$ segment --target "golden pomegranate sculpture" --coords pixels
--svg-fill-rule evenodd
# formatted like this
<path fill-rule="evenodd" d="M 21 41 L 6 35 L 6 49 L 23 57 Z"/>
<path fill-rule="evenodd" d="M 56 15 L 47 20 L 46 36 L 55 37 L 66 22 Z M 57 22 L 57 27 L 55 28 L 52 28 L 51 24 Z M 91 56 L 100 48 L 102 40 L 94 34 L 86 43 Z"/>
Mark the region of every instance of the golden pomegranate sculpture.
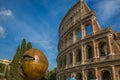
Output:
<path fill-rule="evenodd" d="M 38 80 L 43 76 L 46 71 L 48 67 L 48 61 L 46 57 L 43 53 L 43 52 L 40 51 L 40 50 L 33 48 L 29 50 L 24 53 L 20 63 L 21 63 L 21 66 L 19 70 L 20 71 L 20 75 L 24 77 L 25 80 Z"/>

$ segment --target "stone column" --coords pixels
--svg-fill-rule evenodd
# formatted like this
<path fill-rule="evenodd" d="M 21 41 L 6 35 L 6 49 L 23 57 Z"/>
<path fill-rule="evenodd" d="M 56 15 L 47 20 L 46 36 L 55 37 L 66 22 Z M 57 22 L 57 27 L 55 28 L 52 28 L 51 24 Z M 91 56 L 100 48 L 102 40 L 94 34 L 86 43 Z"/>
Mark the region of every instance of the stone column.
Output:
<path fill-rule="evenodd" d="M 111 39 L 111 35 L 107 35 L 108 42 L 108 46 L 110 54 L 111 55 L 113 55 L 112 48 Z"/>
<path fill-rule="evenodd" d="M 96 49 L 95 40 L 91 41 L 93 42 L 93 48 L 94 58 L 98 57 L 97 56 Z"/>
<path fill-rule="evenodd" d="M 86 62 L 87 58 L 86 47 L 86 45 L 83 46 L 84 58 L 84 64 Z"/>
<path fill-rule="evenodd" d="M 95 27 L 97 26 L 94 25 L 95 19 L 95 17 L 92 17 L 91 24 L 92 22 L 92 33 L 94 34 L 96 32 Z"/>
<path fill-rule="evenodd" d="M 77 65 L 76 64 L 76 57 L 75 50 L 72 50 L 73 58 L 73 66 Z"/>
<path fill-rule="evenodd" d="M 95 69 L 96 80 L 99 80 L 99 73 L 97 67 Z"/>
<path fill-rule="evenodd" d="M 115 66 L 114 65 L 110 66 L 112 67 L 113 79 L 113 80 L 117 80 L 115 69 Z"/>
<path fill-rule="evenodd" d="M 84 56 L 85 62 L 87 60 L 87 56 L 86 49 L 86 45 L 84 45 Z"/>
<path fill-rule="evenodd" d="M 73 31 L 73 42 L 74 44 L 77 40 L 77 32 L 75 31 Z"/>
<path fill-rule="evenodd" d="M 100 56 L 99 50 L 99 46 L 97 44 L 96 47 L 95 46 L 97 56 L 95 57 L 99 58 Z"/>
<path fill-rule="evenodd" d="M 99 75 L 99 80 L 102 80 L 102 78 L 101 74 L 99 74 L 100 76 Z"/>
<path fill-rule="evenodd" d="M 70 67 L 69 66 L 69 54 L 66 54 L 66 68 Z"/>
<path fill-rule="evenodd" d="M 96 47 L 95 40 L 93 40 L 93 48 L 94 60 L 96 63 L 98 56 L 98 55 Z"/>
<path fill-rule="evenodd" d="M 82 53 L 82 64 L 86 63 L 85 62 L 85 55 L 86 57 L 85 53 L 86 54 L 84 45 L 81 45 Z"/>
<path fill-rule="evenodd" d="M 83 68 L 82 73 L 82 80 L 87 80 L 86 76 L 87 77 L 85 70 Z"/>
<path fill-rule="evenodd" d="M 82 39 L 84 39 L 85 35 L 85 26 L 84 28 L 83 24 L 81 24 L 81 29 L 82 35 Z"/>

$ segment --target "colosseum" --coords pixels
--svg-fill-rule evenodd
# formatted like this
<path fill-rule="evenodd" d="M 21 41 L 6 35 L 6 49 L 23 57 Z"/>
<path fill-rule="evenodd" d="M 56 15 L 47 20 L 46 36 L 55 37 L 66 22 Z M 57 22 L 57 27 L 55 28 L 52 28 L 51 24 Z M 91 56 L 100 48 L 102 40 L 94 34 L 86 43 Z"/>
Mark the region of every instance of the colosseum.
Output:
<path fill-rule="evenodd" d="M 74 75 L 75 76 L 77 80 L 120 80 L 120 32 L 117 32 L 113 31 L 110 27 L 104 28 L 106 29 L 101 29 L 101 27 L 96 19 L 96 15 L 95 11 L 92 11 L 85 2 L 81 0 L 82 1 L 78 1 L 66 14 L 61 22 L 59 29 L 59 38 L 58 49 L 57 64 L 58 68 L 57 75 L 57 80 L 65 80 L 72 75 Z"/>

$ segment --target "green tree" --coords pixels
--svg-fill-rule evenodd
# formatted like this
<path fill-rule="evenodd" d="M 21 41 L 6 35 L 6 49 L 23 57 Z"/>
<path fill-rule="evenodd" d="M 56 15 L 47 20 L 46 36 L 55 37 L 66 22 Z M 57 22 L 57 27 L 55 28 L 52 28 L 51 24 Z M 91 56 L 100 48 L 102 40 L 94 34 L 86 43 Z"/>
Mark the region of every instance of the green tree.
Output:
<path fill-rule="evenodd" d="M 23 53 L 27 50 L 26 41 L 25 39 L 22 40 L 21 49 L 22 54 Z"/>
<path fill-rule="evenodd" d="M 56 80 L 56 76 L 57 68 L 55 68 L 51 71 L 50 72 L 50 80 Z"/>
<path fill-rule="evenodd" d="M 41 79 L 39 80 L 46 80 L 46 79 L 49 80 L 56 80 L 56 76 L 57 68 L 53 68 L 55 69 L 48 71 L 50 70 L 46 71 L 45 77 L 44 75 L 45 79 Z"/>
<path fill-rule="evenodd" d="M 12 61 L 10 65 L 10 69 L 7 73 L 8 80 L 24 80 L 22 78 L 19 74 L 18 70 L 20 66 L 20 60 L 22 56 L 28 49 L 32 48 L 32 46 L 31 42 L 28 42 L 28 44 L 26 44 L 26 40 L 24 38 L 22 41 L 22 44 L 17 47 L 15 56 L 14 56 Z"/>
<path fill-rule="evenodd" d="M 20 63 L 19 62 L 22 55 L 21 52 L 20 45 L 19 45 L 16 51 L 16 52 L 15 56 L 14 56 L 12 61 L 10 65 L 10 71 L 8 72 L 8 76 L 7 74 L 9 80 L 22 80 L 22 79 L 19 74 L 18 71 L 18 67 L 19 69 Z"/>
<path fill-rule="evenodd" d="M 39 80 L 47 80 L 44 76 Z"/>
<path fill-rule="evenodd" d="M 27 45 L 27 50 L 31 49 L 32 47 L 32 46 L 31 42 L 28 42 Z"/>

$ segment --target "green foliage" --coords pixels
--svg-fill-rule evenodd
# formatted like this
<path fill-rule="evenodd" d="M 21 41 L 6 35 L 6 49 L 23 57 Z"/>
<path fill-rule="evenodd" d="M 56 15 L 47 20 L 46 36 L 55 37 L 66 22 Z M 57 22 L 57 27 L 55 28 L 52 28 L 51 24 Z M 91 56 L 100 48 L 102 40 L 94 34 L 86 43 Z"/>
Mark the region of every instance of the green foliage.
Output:
<path fill-rule="evenodd" d="M 32 46 L 31 42 L 28 42 L 27 46 L 27 50 L 31 49 L 32 47 Z"/>
<path fill-rule="evenodd" d="M 26 41 L 24 38 L 22 41 L 21 49 L 21 53 L 23 53 L 27 50 Z"/>
<path fill-rule="evenodd" d="M 5 68 L 5 64 L 0 63 L 0 73 L 4 73 Z"/>
<path fill-rule="evenodd" d="M 30 42 L 28 42 L 28 44 L 26 44 L 26 40 L 24 38 L 22 41 L 22 44 L 18 46 L 17 50 L 16 48 L 16 52 L 15 56 L 14 56 L 12 61 L 10 65 L 10 69 L 7 73 L 7 76 L 9 80 L 23 80 L 21 76 L 19 74 L 18 69 L 20 66 L 20 60 L 22 56 L 25 52 L 25 51 L 29 50 L 28 49 L 27 45 L 29 46 L 29 49 L 33 47 L 32 46 Z"/>
<path fill-rule="evenodd" d="M 56 74 L 57 68 L 55 68 L 51 71 L 50 72 L 50 80 L 56 80 Z"/>
<path fill-rule="evenodd" d="M 39 80 L 47 80 L 44 76 Z"/>
<path fill-rule="evenodd" d="M 56 74 L 57 68 L 54 68 L 54 69 L 50 71 L 48 70 L 43 78 L 39 79 L 42 80 L 56 80 Z"/>

